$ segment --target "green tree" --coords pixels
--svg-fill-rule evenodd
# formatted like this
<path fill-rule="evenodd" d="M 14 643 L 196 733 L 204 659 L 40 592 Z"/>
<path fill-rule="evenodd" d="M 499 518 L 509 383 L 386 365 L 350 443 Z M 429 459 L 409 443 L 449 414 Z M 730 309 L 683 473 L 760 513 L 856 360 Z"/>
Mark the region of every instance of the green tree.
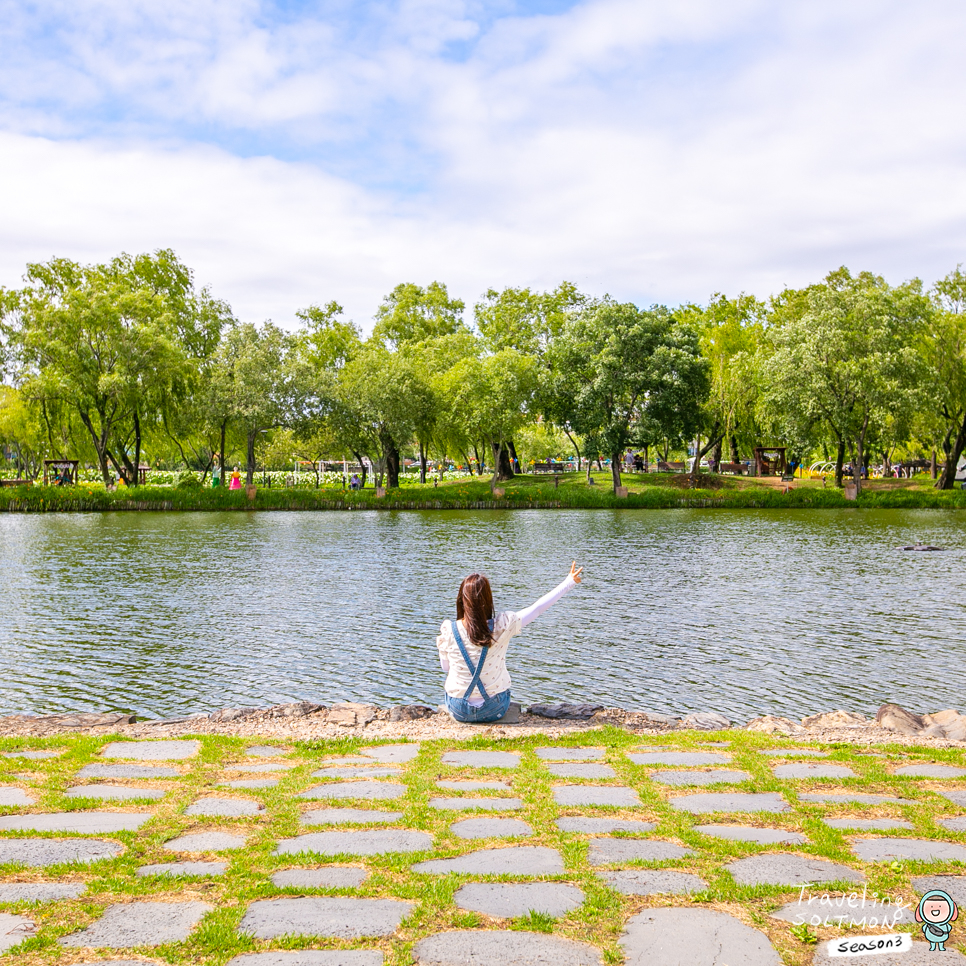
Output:
<path fill-rule="evenodd" d="M 880 277 L 865 273 L 853 277 L 845 267 L 829 274 L 823 285 L 814 286 L 793 301 L 796 310 L 781 312 L 768 331 L 771 353 L 763 366 L 764 384 L 763 405 L 796 415 L 798 423 L 824 421 L 841 443 L 836 483 L 841 486 L 841 455 L 847 448 L 851 453 L 855 481 L 859 489 L 869 441 L 881 432 L 887 419 L 901 410 L 913 408 L 925 372 L 916 346 L 932 308 L 917 279 L 893 289 Z"/>
<path fill-rule="evenodd" d="M 431 338 L 453 334 L 465 327 L 462 316 L 466 305 L 461 300 L 451 299 L 444 284 L 433 281 L 426 289 L 412 283 L 398 284 L 386 298 L 376 311 L 373 339 L 392 349 L 408 343 L 417 343 Z"/>

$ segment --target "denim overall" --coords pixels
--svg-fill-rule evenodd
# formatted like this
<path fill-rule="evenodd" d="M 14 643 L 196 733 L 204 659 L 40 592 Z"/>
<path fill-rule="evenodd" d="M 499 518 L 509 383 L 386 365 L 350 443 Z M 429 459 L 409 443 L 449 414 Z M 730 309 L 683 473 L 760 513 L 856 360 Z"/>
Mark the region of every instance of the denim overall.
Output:
<path fill-rule="evenodd" d="M 502 718 L 508 710 L 511 693 L 509 689 L 492 697 L 488 695 L 480 680 L 481 674 L 488 651 L 487 647 L 482 648 L 479 663 L 474 667 L 461 637 L 456 621 L 451 621 L 453 634 L 467 668 L 471 671 L 473 677 L 462 698 L 454 698 L 447 694 L 444 695 L 445 705 L 450 714 L 458 721 L 467 723 L 496 721 Z M 485 702 L 479 706 L 471 706 L 468 701 L 474 689 L 478 689 Z M 492 619 L 488 624 L 492 631 L 493 623 Z"/>

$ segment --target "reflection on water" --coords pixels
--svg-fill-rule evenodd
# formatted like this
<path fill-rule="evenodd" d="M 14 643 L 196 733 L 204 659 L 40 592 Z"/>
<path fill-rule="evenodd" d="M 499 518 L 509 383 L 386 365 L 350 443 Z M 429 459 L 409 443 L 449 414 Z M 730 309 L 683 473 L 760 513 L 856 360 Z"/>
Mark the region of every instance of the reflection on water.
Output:
<path fill-rule="evenodd" d="M 159 716 L 294 700 L 440 703 L 441 681 L 434 642 L 441 620 L 452 615 L 458 582 L 466 572 L 481 568 L 493 579 L 498 609 L 524 606 L 560 581 L 574 557 L 585 565 L 586 582 L 515 640 L 508 657 L 517 700 L 571 699 L 667 713 L 717 709 L 741 721 L 757 713 L 802 714 L 839 707 L 871 713 L 885 699 L 928 711 L 962 704 L 966 627 L 966 514 L 905 511 L 600 511 L 554 511 L 8 515 L 0 520 L 1 653 L 4 667 L 0 706 L 5 713 L 121 708 Z M 894 548 L 918 539 L 948 547 L 947 553 L 901 553 Z"/>

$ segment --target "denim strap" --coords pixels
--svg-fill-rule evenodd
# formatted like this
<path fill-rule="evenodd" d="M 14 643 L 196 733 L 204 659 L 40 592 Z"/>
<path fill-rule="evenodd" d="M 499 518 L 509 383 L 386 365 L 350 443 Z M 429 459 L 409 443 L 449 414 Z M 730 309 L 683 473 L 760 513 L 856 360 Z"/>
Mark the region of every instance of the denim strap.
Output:
<path fill-rule="evenodd" d="M 485 661 L 487 653 L 487 647 L 482 648 L 479 663 L 474 667 L 470 659 L 458 629 L 457 621 L 451 621 L 454 636 L 467 667 L 473 676 L 470 684 L 463 696 L 464 700 L 468 699 L 474 688 L 478 688 L 480 693 L 484 700 L 489 700 L 489 696 L 480 681 L 480 677 Z"/>

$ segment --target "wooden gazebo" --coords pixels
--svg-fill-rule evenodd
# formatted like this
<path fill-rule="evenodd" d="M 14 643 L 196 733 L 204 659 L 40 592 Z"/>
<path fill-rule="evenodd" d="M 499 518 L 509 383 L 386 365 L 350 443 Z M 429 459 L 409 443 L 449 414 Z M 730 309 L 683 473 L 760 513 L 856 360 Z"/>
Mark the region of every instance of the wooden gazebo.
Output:
<path fill-rule="evenodd" d="M 756 475 L 761 476 L 784 475 L 787 468 L 786 447 L 754 447 L 754 452 Z"/>
<path fill-rule="evenodd" d="M 44 463 L 44 486 L 50 485 L 52 476 L 54 485 L 77 485 L 77 469 L 79 461 L 75 459 L 46 459 Z"/>

